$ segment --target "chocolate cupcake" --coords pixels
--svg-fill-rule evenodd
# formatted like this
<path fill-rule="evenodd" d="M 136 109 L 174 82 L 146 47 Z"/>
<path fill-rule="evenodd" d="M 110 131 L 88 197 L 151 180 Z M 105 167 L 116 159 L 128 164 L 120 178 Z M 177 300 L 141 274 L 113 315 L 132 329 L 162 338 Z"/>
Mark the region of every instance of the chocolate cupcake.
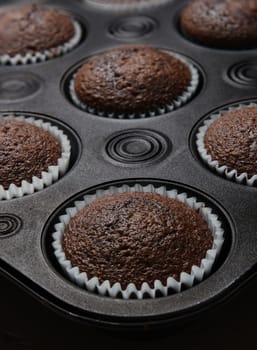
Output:
<path fill-rule="evenodd" d="M 190 287 L 194 283 L 203 279 L 204 275 L 209 273 L 214 260 L 223 242 L 223 232 L 220 226 L 220 222 L 211 214 L 211 210 L 203 207 L 203 203 L 197 203 L 194 198 L 189 199 L 186 195 L 178 195 L 176 191 L 168 191 L 164 188 L 155 189 L 151 186 L 144 187 L 137 185 L 133 187 L 112 188 L 101 193 L 91 197 L 86 196 L 84 202 L 76 203 L 76 208 L 70 208 L 66 210 L 69 217 L 60 217 L 62 224 L 57 225 L 58 231 L 53 234 L 54 240 L 53 244 L 58 261 L 73 281 L 91 291 L 97 290 L 100 294 L 114 296 L 121 294 L 125 298 L 129 297 L 134 293 L 138 298 L 142 298 L 146 294 L 155 297 L 158 290 L 163 295 L 168 295 L 170 289 L 179 291 L 182 284 Z"/>
<path fill-rule="evenodd" d="M 230 179 L 234 179 L 238 182 L 250 185 L 256 184 L 257 176 L 257 107 L 254 103 L 250 105 L 243 105 L 236 108 L 235 107 L 225 111 L 222 111 L 210 117 L 199 130 L 197 137 L 197 144 L 199 153 L 204 161 L 212 168 L 216 170 L 219 174 L 224 175 Z"/>
<path fill-rule="evenodd" d="M 257 2 L 254 0 L 193 0 L 184 9 L 181 16 L 181 27 L 183 32 L 190 38 L 198 43 L 211 47 L 233 49 L 240 49 L 256 47 L 257 37 Z"/>
<path fill-rule="evenodd" d="M 43 7 L 35 5 L 25 5 L 27 6 L 5 9 L 0 12 L 0 62 L 12 64 L 40 61 L 58 56 L 66 52 L 75 46 L 79 42 L 81 35 L 81 29 L 77 22 L 74 22 L 72 18 L 58 10 L 47 7 Z"/>
<path fill-rule="evenodd" d="M 42 121 L 31 118 L 19 117 L 12 115 L 0 116 L 0 160 L 1 164 L 0 175 L 0 199 L 10 199 L 14 197 L 20 197 L 24 195 L 41 189 L 45 186 L 49 185 L 58 179 L 60 175 L 66 171 L 69 163 L 70 151 L 70 143 L 66 135 L 56 127 Z"/>
<path fill-rule="evenodd" d="M 71 83 L 70 89 L 72 98 L 75 103 L 82 108 L 96 114 L 106 116 L 121 117 L 128 116 L 133 117 L 158 115 L 177 108 L 190 99 L 195 90 L 198 83 L 198 74 L 195 68 L 177 55 L 168 53 L 151 47 L 137 45 L 118 48 L 97 55 L 87 60 L 77 72 L 74 79 Z"/>

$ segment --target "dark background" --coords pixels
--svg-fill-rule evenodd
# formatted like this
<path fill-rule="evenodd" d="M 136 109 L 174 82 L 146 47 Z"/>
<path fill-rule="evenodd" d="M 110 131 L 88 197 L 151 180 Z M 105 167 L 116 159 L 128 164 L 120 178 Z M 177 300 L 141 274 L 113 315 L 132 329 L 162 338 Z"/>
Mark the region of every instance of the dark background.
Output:
<path fill-rule="evenodd" d="M 22 289 L 5 278 L 0 277 L 0 286 L 1 290 L 0 321 L 1 328 L 0 335 L 0 350 L 40 349 L 78 349 L 91 347 L 95 349 L 131 349 L 135 348 L 146 349 L 184 349 L 215 350 L 219 348 L 224 349 L 247 349 L 256 348 L 257 305 L 257 278 L 253 279 L 236 294 L 225 302 L 207 311 L 188 323 L 175 328 L 171 327 L 161 332 L 155 333 L 121 333 L 115 330 L 111 332 L 79 324 L 69 320 L 44 306 L 26 293 Z"/>

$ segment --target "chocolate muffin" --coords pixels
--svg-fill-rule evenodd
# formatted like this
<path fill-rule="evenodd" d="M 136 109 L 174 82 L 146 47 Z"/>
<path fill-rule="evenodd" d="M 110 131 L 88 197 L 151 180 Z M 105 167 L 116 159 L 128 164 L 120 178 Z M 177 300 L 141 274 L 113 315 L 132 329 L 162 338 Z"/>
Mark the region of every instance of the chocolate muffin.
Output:
<path fill-rule="evenodd" d="M 237 109 L 222 113 L 222 115 L 210 125 L 206 132 L 204 139 L 205 148 L 212 159 L 218 161 L 220 166 L 227 166 L 229 170 L 237 170 L 238 173 L 242 173 L 246 172 L 250 177 L 257 174 L 257 108 L 246 108 Z"/>
<path fill-rule="evenodd" d="M 94 109 L 100 111 L 117 114 L 127 114 L 142 113 L 162 107 L 172 103 L 177 98 L 186 90 L 191 81 L 191 72 L 188 66 L 177 58 L 167 53 L 154 48 L 143 46 L 127 46 L 99 54 L 87 60 L 83 66 L 78 71 L 76 75 L 74 85 L 76 93 L 81 102 Z"/>
<path fill-rule="evenodd" d="M 232 49 L 239 49 L 257 47 L 257 0 L 192 0 L 184 9 L 181 16 L 181 27 L 183 32 L 193 40 L 201 44 L 212 47 Z"/>
<path fill-rule="evenodd" d="M 4 55 L 7 54 L 11 56 L 18 54 L 24 55 L 25 54 L 38 52 L 52 48 L 55 48 L 69 41 L 75 35 L 75 29 L 71 18 L 58 10 L 34 5 L 26 5 L 26 6 L 0 11 L 0 55 Z"/>
<path fill-rule="evenodd" d="M 52 165 L 57 165 L 58 158 L 61 158 L 61 147 L 58 141 L 46 131 L 29 123 L 15 120 L 6 120 L 2 119 L 0 122 L 0 183 L 7 191 L 11 184 L 15 184 L 16 186 L 20 186 L 22 181 L 25 180 L 31 182 L 33 176 L 40 177 L 43 171 L 48 171 L 48 167 Z"/>
<path fill-rule="evenodd" d="M 64 232 L 63 247 L 66 256 L 71 262 L 72 266 L 78 266 L 81 272 L 86 272 L 89 278 L 98 276 L 100 283 L 108 279 L 112 285 L 119 281 L 124 290 L 129 283 L 134 283 L 139 289 L 144 281 L 153 287 L 155 280 L 160 280 L 165 286 L 168 277 L 173 277 L 179 281 L 181 271 L 190 273 L 193 265 L 200 265 L 201 261 L 206 255 L 207 250 L 212 247 L 213 238 L 207 224 L 198 212 L 177 200 L 167 198 L 158 194 L 138 192 L 132 193 L 126 193 L 110 195 L 97 199 L 80 211 L 71 219 Z"/>

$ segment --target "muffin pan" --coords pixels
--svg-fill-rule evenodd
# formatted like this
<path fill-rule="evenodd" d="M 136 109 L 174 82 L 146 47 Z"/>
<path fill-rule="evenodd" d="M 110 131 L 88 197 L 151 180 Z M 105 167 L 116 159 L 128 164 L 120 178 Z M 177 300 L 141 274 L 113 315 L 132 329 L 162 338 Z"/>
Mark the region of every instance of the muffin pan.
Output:
<path fill-rule="evenodd" d="M 0 65 L 0 113 L 14 112 L 50 121 L 64 131 L 71 141 L 72 153 L 69 171 L 54 184 L 39 192 L 16 199 L 0 202 L 0 268 L 2 273 L 8 276 L 46 305 L 63 314 L 72 325 L 75 320 L 113 329 L 144 329 L 161 328 L 184 321 L 228 297 L 256 273 L 257 251 L 257 241 L 256 188 L 238 184 L 217 175 L 206 167 L 197 154 L 195 140 L 197 129 L 212 112 L 234 104 L 256 101 L 257 74 L 256 49 L 237 51 L 211 49 L 195 44 L 182 35 L 178 25 L 180 13 L 186 2 L 173 0 L 163 3 L 159 6 L 149 6 L 106 12 L 84 1 L 40 1 L 38 2 L 69 11 L 83 27 L 84 36 L 80 44 L 69 53 L 43 63 L 12 66 Z M 222 222 L 225 233 L 225 245 L 211 275 L 199 284 L 187 290 L 166 297 L 138 300 L 123 300 L 116 298 L 102 297 L 77 287 L 64 276 L 55 259 L 51 245 L 51 235 L 59 216 L 75 201 L 81 199 L 84 195 L 109 186 L 132 185 L 136 183 L 161 185 L 192 195 L 212 208 Z M 77 108 L 67 97 L 67 78 L 77 65 L 96 53 L 130 43 L 142 43 L 180 54 L 194 63 L 201 75 L 201 84 L 195 96 L 180 108 L 164 115 L 132 120 L 127 119 L 121 120 L 96 116 Z M 0 1 L 0 6 L 11 5 L 6 1 Z"/>

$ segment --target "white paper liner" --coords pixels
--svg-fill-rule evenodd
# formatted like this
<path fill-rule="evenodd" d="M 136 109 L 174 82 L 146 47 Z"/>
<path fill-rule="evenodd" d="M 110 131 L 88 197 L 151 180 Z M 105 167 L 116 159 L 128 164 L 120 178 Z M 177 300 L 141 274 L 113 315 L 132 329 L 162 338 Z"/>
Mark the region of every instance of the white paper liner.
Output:
<path fill-rule="evenodd" d="M 11 56 L 7 54 L 3 55 L 0 55 L 0 65 L 20 65 L 31 64 L 42 62 L 62 55 L 70 51 L 80 42 L 82 35 L 82 30 L 80 25 L 77 21 L 73 21 L 75 32 L 74 36 L 68 41 L 65 44 L 39 52 L 23 54 L 18 54 Z"/>
<path fill-rule="evenodd" d="M 208 154 L 204 141 L 205 135 L 207 130 L 212 123 L 219 118 L 222 114 L 230 111 L 237 110 L 244 108 L 257 108 L 257 103 L 246 103 L 244 104 L 239 104 L 229 107 L 225 109 L 222 109 L 217 112 L 209 117 L 208 119 L 204 121 L 203 126 L 200 127 L 196 135 L 196 143 L 198 152 L 202 159 L 212 170 L 216 171 L 219 175 L 224 176 L 229 180 L 235 181 L 240 184 L 245 184 L 249 186 L 257 186 L 257 174 L 253 176 L 249 176 L 246 172 L 240 173 L 234 169 L 230 170 L 226 165 L 220 165 L 218 161 L 213 159 L 210 154 Z"/>
<path fill-rule="evenodd" d="M 111 186 L 106 190 L 97 190 L 95 194 L 91 195 L 85 195 L 83 201 L 78 201 L 74 203 L 75 207 L 70 207 L 66 209 L 66 214 L 59 217 L 59 221 L 55 226 L 56 231 L 52 234 L 54 253 L 65 274 L 76 284 L 85 289 L 91 292 L 95 292 L 103 296 L 108 296 L 114 298 L 120 296 L 124 299 L 128 299 L 135 295 L 137 299 L 142 299 L 146 296 L 154 298 L 160 295 L 165 296 L 169 295 L 171 291 L 178 292 L 182 291 L 182 286 L 188 288 L 192 287 L 195 283 L 201 281 L 210 274 L 213 264 L 219 254 L 224 241 L 224 233 L 217 215 L 213 214 L 211 208 L 206 207 L 204 203 L 200 202 L 194 197 L 189 198 L 186 193 L 180 193 L 176 190 L 168 190 L 163 186 L 156 188 L 152 185 L 141 186 L 139 183 L 132 187 L 125 185 L 118 187 Z M 213 236 L 213 244 L 212 249 L 208 250 L 204 259 L 202 259 L 200 266 L 192 266 L 190 274 L 182 271 L 179 282 L 172 277 L 167 278 L 167 282 L 164 286 L 161 281 L 155 279 L 154 288 L 151 288 L 147 282 L 143 283 L 139 291 L 134 283 L 130 283 L 126 289 L 122 289 L 120 283 L 111 284 L 108 280 L 100 283 L 97 277 L 89 278 L 85 272 L 81 273 L 78 267 L 73 267 L 70 261 L 66 257 L 62 247 L 62 242 L 65 229 L 71 218 L 75 216 L 79 211 L 99 197 L 116 193 L 123 193 L 126 192 L 148 192 L 157 193 L 163 196 L 176 199 L 192 208 L 196 209 L 208 224 L 208 226 Z"/>
<path fill-rule="evenodd" d="M 67 171 L 69 164 L 71 153 L 71 145 L 69 140 L 67 136 L 57 127 L 52 125 L 48 122 L 46 122 L 41 119 L 36 119 L 32 117 L 28 117 L 24 115 L 18 115 L 9 113 L 8 114 L 0 115 L 0 120 L 12 120 L 23 121 L 31 124 L 43 129 L 53 136 L 57 140 L 58 140 L 61 146 L 61 156 L 58 160 L 56 165 L 49 166 L 47 171 L 42 172 L 40 177 L 33 176 L 31 182 L 26 181 L 22 181 L 21 186 L 17 186 L 12 183 L 6 191 L 2 185 L 0 185 L 0 200 L 9 200 L 15 198 L 23 197 L 24 195 L 33 194 L 34 192 L 42 190 L 44 188 L 49 186 L 55 182 Z"/>
<path fill-rule="evenodd" d="M 171 112 L 174 110 L 179 108 L 187 103 L 192 97 L 196 91 L 199 84 L 200 77 L 197 69 L 183 57 L 180 55 L 166 51 L 164 51 L 175 57 L 185 64 L 189 69 L 191 73 L 191 81 L 189 85 L 182 95 L 178 97 L 172 102 L 168 105 L 149 111 L 142 113 L 121 114 L 109 113 L 103 111 L 97 110 L 87 105 L 80 100 L 75 91 L 74 82 L 77 73 L 74 74 L 69 83 L 69 91 L 71 99 L 76 106 L 89 113 L 102 117 L 121 119 L 128 119 L 143 118 L 159 116 L 160 115 Z"/>
<path fill-rule="evenodd" d="M 151 6 L 160 6 L 164 4 L 173 2 L 173 0 L 145 0 L 137 1 L 139 2 L 133 1 L 129 2 L 129 0 L 125 3 L 119 2 L 121 3 L 106 3 L 98 1 L 90 0 L 84 0 L 85 3 L 87 3 L 92 6 L 95 6 L 101 9 L 101 8 L 105 10 L 113 10 L 111 11 L 120 10 L 135 10 L 145 8 Z"/>

